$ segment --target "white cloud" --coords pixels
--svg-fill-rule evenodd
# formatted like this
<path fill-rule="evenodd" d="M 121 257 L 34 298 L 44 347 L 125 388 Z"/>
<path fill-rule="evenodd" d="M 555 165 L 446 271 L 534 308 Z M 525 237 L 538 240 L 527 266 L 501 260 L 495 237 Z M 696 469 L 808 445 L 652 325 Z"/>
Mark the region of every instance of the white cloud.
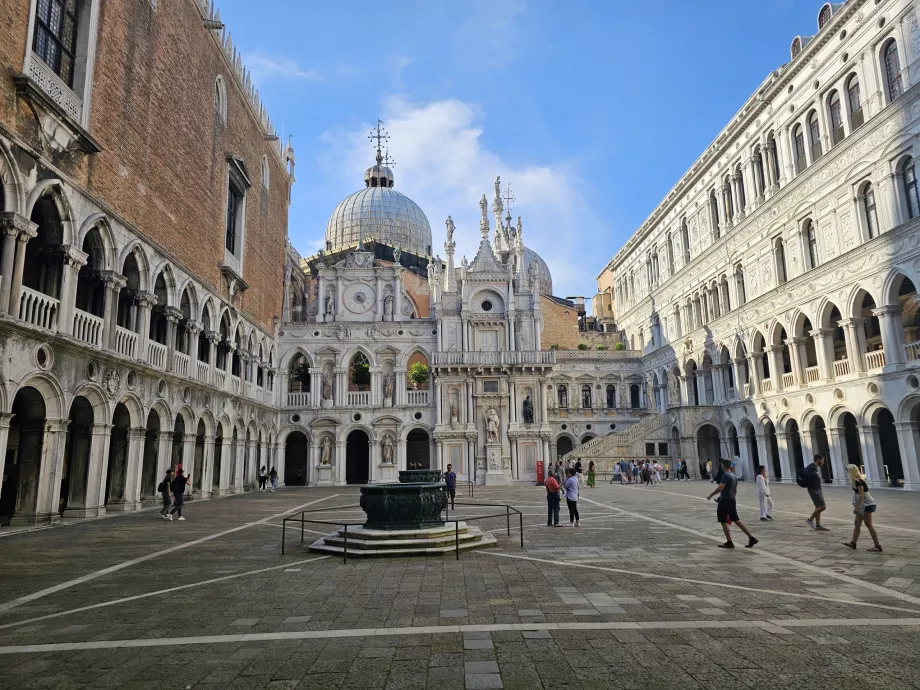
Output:
<path fill-rule="evenodd" d="M 262 51 L 255 51 L 244 56 L 243 62 L 250 71 L 253 81 L 260 85 L 271 79 L 278 79 L 288 81 L 308 81 L 315 82 L 322 81 L 322 76 L 318 71 L 302 68 L 294 59 L 284 56 L 275 56 Z"/>
<path fill-rule="evenodd" d="M 578 189 L 582 184 L 572 166 L 566 163 L 511 165 L 483 143 L 484 113 L 475 105 L 454 99 L 421 104 L 411 103 L 400 97 L 391 97 L 384 102 L 382 120 L 391 137 L 389 150 L 396 161 L 394 172 L 397 189 L 411 198 L 423 209 L 432 225 L 434 252 L 444 257 L 444 222 L 450 214 L 456 223 L 457 263 L 464 254 L 472 261 L 479 244 L 479 200 L 484 192 L 489 202 L 490 220 L 494 229 L 491 207 L 495 175 L 501 175 L 503 188 L 510 181 L 516 201 L 513 205 L 514 223 L 518 215 L 522 216 L 525 244 L 539 253 L 549 265 L 554 278 L 554 292 L 562 296 L 576 294 L 594 295 L 594 278 L 600 266 L 597 257 L 585 256 L 589 235 L 600 236 L 602 225 Z M 373 153 L 366 137 L 373 124 L 367 123 L 354 129 L 327 132 L 322 138 L 329 147 L 319 160 L 321 169 L 352 187 L 365 168 L 373 162 Z"/>

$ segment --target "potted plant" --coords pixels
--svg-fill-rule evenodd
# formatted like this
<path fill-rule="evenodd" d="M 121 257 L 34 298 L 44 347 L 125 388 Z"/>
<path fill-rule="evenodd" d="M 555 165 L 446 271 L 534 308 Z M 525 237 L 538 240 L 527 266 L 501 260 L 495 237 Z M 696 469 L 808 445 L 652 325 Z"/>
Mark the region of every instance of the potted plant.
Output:
<path fill-rule="evenodd" d="M 411 364 L 407 372 L 408 380 L 412 383 L 414 388 L 418 389 L 419 385 L 427 383 L 429 380 L 429 368 L 427 364 L 420 362 L 416 362 Z"/>

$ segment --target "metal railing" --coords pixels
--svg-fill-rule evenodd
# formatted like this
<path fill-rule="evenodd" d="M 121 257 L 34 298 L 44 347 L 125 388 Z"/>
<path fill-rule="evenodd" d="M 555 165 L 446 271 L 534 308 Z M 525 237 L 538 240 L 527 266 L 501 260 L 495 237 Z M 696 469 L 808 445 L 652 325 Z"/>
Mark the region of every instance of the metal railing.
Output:
<path fill-rule="evenodd" d="M 305 524 L 324 524 L 343 528 L 343 563 L 347 563 L 348 553 L 348 527 L 364 526 L 365 521 L 355 522 L 308 519 L 304 517 L 307 513 L 317 513 L 333 511 L 351 512 L 364 511 L 353 506 L 335 506 L 324 508 L 299 511 L 300 513 L 282 518 L 282 543 L 281 554 L 285 556 L 287 522 L 299 523 L 301 535 L 300 544 L 304 543 Z M 460 520 L 449 520 L 450 505 L 448 504 L 442 524 L 454 523 L 455 536 L 455 558 L 459 561 L 460 553 L 459 524 L 462 522 L 505 517 L 507 534 L 510 538 L 511 532 L 510 522 L 512 513 L 519 517 L 520 545 L 523 549 L 523 512 L 506 504 L 474 503 L 455 503 L 454 505 L 482 507 L 502 507 L 506 509 L 504 513 L 471 516 Z M 391 527 L 397 527 L 402 525 L 408 528 L 417 528 L 418 522 L 406 522 L 402 523 L 387 523 Z"/>

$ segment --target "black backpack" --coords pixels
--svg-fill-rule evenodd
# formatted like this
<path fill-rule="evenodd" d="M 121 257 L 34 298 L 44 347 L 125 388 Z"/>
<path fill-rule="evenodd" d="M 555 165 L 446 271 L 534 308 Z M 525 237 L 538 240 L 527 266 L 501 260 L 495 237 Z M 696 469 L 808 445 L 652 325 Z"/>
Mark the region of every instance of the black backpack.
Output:
<path fill-rule="evenodd" d="M 810 485 L 805 468 L 801 468 L 796 473 L 796 481 L 799 486 L 803 488 L 809 488 Z"/>
<path fill-rule="evenodd" d="M 161 493 L 166 490 L 166 484 L 165 480 L 161 481 L 157 488 L 157 492 Z"/>

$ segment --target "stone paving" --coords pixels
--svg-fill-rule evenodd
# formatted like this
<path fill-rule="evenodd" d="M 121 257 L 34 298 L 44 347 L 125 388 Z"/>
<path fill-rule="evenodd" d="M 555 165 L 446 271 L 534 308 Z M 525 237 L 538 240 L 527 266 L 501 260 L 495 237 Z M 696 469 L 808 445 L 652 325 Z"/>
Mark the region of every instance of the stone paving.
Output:
<path fill-rule="evenodd" d="M 851 533 L 850 491 L 828 487 L 827 533 L 814 532 L 803 523 L 811 502 L 798 486 L 774 485 L 775 521 L 759 522 L 752 483 L 739 487 L 739 512 L 761 541 L 754 549 L 723 550 L 713 502 L 703 501 L 712 484 L 674 481 L 655 487 L 604 485 L 582 491 L 580 528 L 547 528 L 542 488 L 477 489 L 472 503 L 509 503 L 524 512 L 524 549 L 514 521 L 509 537 L 504 518 L 472 522 L 492 531 L 498 547 L 446 557 L 348 560 L 308 553 L 306 545 L 332 528 L 308 524 L 303 547 L 298 530 L 288 536 L 287 554 L 280 556 L 281 517 L 295 509 L 357 505 L 356 488 L 290 489 L 187 504 L 186 523 L 164 522 L 151 511 L 14 534 L 0 532 L 0 688 L 532 688 L 566 686 L 584 688 L 897 688 L 920 687 L 920 496 L 893 490 L 875 490 L 883 555 L 865 552 L 872 543 L 864 533 L 856 552 L 842 546 Z M 457 505 L 461 520 L 493 512 L 495 508 Z M 330 511 L 316 518 L 359 521 L 361 512 Z"/>

